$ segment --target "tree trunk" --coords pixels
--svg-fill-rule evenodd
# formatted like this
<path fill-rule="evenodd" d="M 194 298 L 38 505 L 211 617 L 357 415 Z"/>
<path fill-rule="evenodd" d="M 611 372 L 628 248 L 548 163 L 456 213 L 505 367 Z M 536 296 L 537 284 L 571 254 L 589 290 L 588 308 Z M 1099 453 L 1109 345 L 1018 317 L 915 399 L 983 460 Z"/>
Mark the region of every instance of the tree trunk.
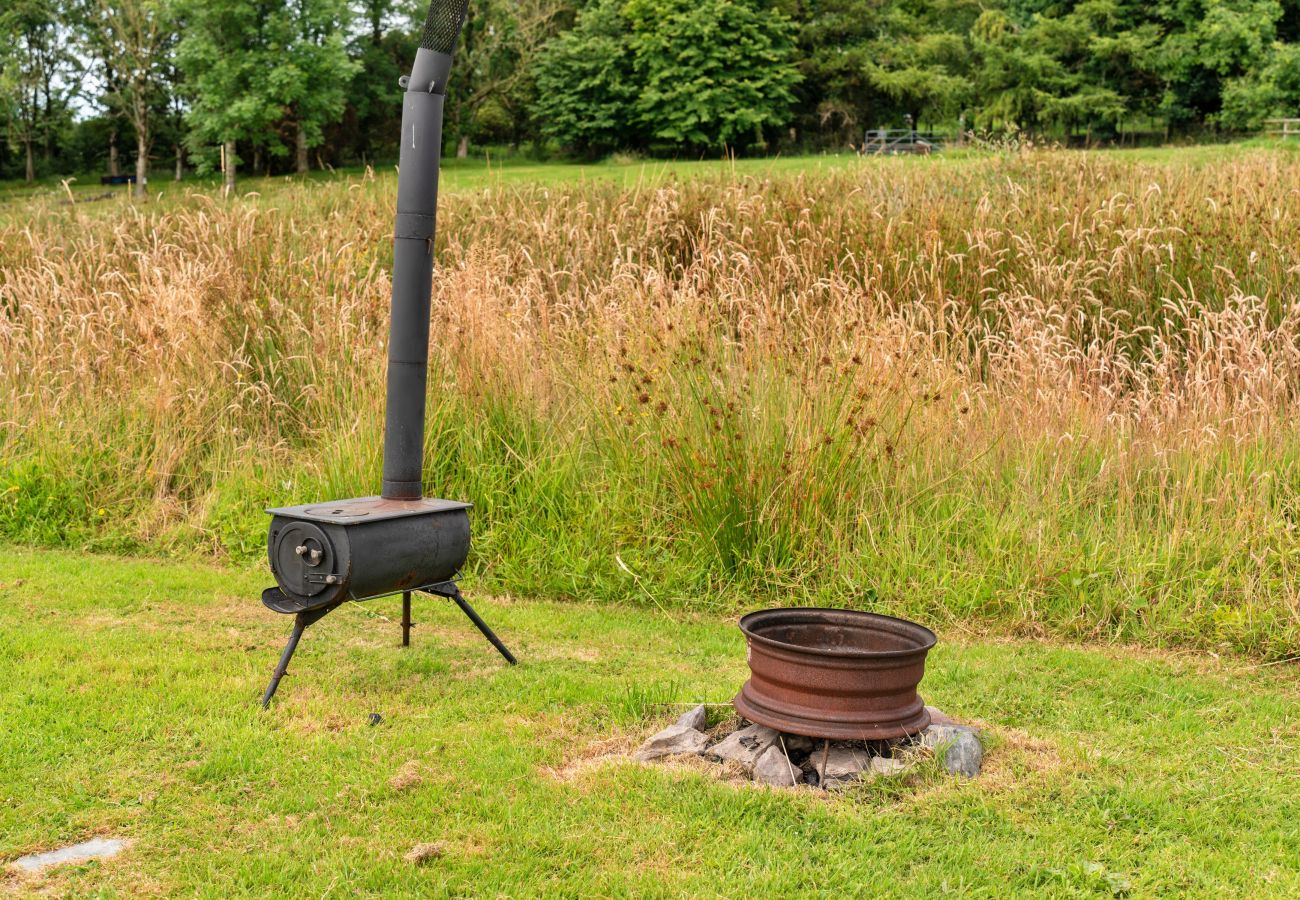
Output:
<path fill-rule="evenodd" d="M 236 142 L 232 139 L 226 141 L 223 146 L 223 162 L 224 180 L 223 185 L 224 193 L 227 197 L 234 192 L 236 181 L 236 162 L 237 158 L 235 152 Z"/>
<path fill-rule="evenodd" d="M 184 163 L 183 146 L 178 143 L 174 145 L 176 159 L 175 160 L 175 168 L 174 181 L 179 182 L 182 180 L 184 172 Z"/>
<path fill-rule="evenodd" d="M 51 160 L 51 140 L 50 123 L 52 119 L 52 109 L 51 86 L 50 68 L 45 66 L 44 93 L 45 100 L 43 130 L 43 150 L 44 162 L 48 165 Z"/>
<path fill-rule="evenodd" d="M 25 145 L 25 157 L 26 161 L 25 176 L 26 182 L 30 183 L 34 181 L 35 176 L 33 147 L 31 139 L 28 138 L 24 141 Z"/>
<path fill-rule="evenodd" d="M 109 140 L 109 158 L 108 163 L 110 176 L 116 177 L 120 175 L 120 168 L 118 146 L 118 133 L 116 127 L 110 131 Z"/>
<path fill-rule="evenodd" d="M 298 121 L 296 131 L 296 170 L 298 174 L 306 174 L 309 170 L 308 150 L 306 133 L 301 122 Z"/>
<path fill-rule="evenodd" d="M 255 177 L 261 171 L 262 153 L 261 147 L 255 146 L 253 150 L 253 155 L 251 171 Z"/>
<path fill-rule="evenodd" d="M 137 156 L 135 170 L 136 178 L 133 193 L 136 198 L 144 198 L 147 194 L 147 180 L 149 168 L 149 156 L 150 148 L 147 134 L 140 130 L 137 135 Z"/>
<path fill-rule="evenodd" d="M 462 135 L 458 142 L 456 156 L 461 159 L 467 158 L 469 142 L 467 135 Z"/>

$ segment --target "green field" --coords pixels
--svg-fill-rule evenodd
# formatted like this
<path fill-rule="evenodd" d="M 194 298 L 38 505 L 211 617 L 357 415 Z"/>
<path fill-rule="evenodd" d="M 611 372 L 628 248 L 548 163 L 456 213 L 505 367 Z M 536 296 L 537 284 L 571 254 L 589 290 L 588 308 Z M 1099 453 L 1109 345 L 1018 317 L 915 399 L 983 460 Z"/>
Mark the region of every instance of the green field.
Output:
<path fill-rule="evenodd" d="M 255 705 L 289 625 L 256 600 L 266 576 L 245 570 L 4 547 L 0 613 L 0 756 L 0 861 L 98 834 L 130 837 L 136 843 L 118 858 L 0 880 L 0 889 L 58 895 L 527 896 L 856 896 L 1293 896 L 1300 891 L 1300 726 L 1294 669 L 1196 655 L 974 638 L 949 629 L 932 655 L 923 688 L 929 702 L 987 724 L 995 738 L 982 777 L 969 783 L 929 774 L 880 781 L 838 798 L 721 783 L 692 767 L 653 767 L 605 757 L 631 746 L 688 701 L 727 702 L 744 678 L 743 642 L 732 620 L 610 606 L 471 597 L 521 658 L 509 669 L 450 604 L 417 600 L 413 647 L 400 649 L 394 600 L 346 606 L 310 631 L 270 713 Z M 442 854 L 418 866 L 402 859 L 414 844 L 442 841 Z"/>
<path fill-rule="evenodd" d="M 264 608 L 266 506 L 374 493 L 379 475 L 394 178 L 391 170 L 243 181 L 239 197 L 222 198 L 202 179 L 138 204 L 86 184 L 0 191 L 0 859 L 104 835 L 134 840 L 120 858 L 25 876 L 0 868 L 0 892 L 89 895 L 931 896 L 1295 896 L 1300 893 L 1300 428 L 1300 153 L 1261 145 L 1099 153 L 1006 149 L 910 159 L 828 158 L 584 165 L 449 163 L 444 175 L 435 281 L 425 482 L 427 493 L 473 501 L 474 543 L 463 584 L 522 661 L 509 669 L 449 603 L 419 600 L 414 647 L 399 648 L 396 600 L 346 605 L 310 631 L 270 713 L 255 707 L 290 625 Z M 906 614 L 941 634 L 921 690 L 935 706 L 985 725 L 993 741 L 980 779 L 954 782 L 933 765 L 832 798 L 718 782 L 699 765 L 637 766 L 625 755 L 687 704 L 706 700 L 719 717 L 746 675 L 737 614 L 765 606 L 816 604 Z M 418 866 L 402 857 L 427 842 L 440 851 Z"/>
<path fill-rule="evenodd" d="M 1300 484 L 1300 352 L 1295 286 L 1300 266 L 1300 153 L 1262 145 L 1103 153 L 1010 150 L 903 159 L 832 158 L 575 166 L 449 165 L 440 219 L 429 400 L 427 491 L 476 503 L 472 572 L 494 593 L 721 613 L 783 602 L 892 610 L 933 623 L 1016 634 L 1237 652 L 1272 661 L 1300 654 L 1300 600 L 1294 532 Z M 244 183 L 251 192 L 225 200 L 200 186 L 146 202 L 61 204 L 56 196 L 6 204 L 0 214 L 0 399 L 0 536 L 15 543 L 256 563 L 263 555 L 266 506 L 374 492 L 378 476 L 394 178 L 386 172 Z"/>
<path fill-rule="evenodd" d="M 652 160 L 618 156 L 597 163 L 549 161 L 535 161 L 508 151 L 496 156 L 490 151 L 469 159 L 446 158 L 442 161 L 441 186 L 452 191 L 515 184 L 571 185 L 592 182 L 611 182 L 627 187 L 679 178 L 717 177 L 722 172 L 743 176 L 812 175 L 862 166 L 864 160 L 850 153 L 766 158 Z M 30 215 L 32 201 L 93 200 L 97 206 L 131 204 L 127 186 L 102 187 L 93 173 L 64 178 L 50 177 L 29 185 L 20 181 L 0 182 L 0 219 Z M 1203 166 L 1235 158 L 1245 150 L 1260 149 L 1282 154 L 1300 153 L 1300 142 L 1256 139 L 1243 143 L 1163 148 L 1114 149 L 1101 152 L 1102 156 L 1120 161 Z M 365 177 L 365 167 L 351 167 L 302 175 L 241 178 L 237 190 L 240 195 L 274 194 L 285 187 L 306 183 L 324 185 Z M 174 182 L 166 172 L 155 172 L 150 188 L 165 201 L 195 191 L 215 193 L 220 190 L 220 175 L 187 173 L 182 182 Z M 931 169 L 997 156 L 995 152 L 977 148 L 952 148 L 939 157 L 906 156 L 891 160 L 887 163 Z M 378 173 L 395 171 L 392 163 L 372 169 Z M 111 193 L 112 199 L 97 200 Z"/>

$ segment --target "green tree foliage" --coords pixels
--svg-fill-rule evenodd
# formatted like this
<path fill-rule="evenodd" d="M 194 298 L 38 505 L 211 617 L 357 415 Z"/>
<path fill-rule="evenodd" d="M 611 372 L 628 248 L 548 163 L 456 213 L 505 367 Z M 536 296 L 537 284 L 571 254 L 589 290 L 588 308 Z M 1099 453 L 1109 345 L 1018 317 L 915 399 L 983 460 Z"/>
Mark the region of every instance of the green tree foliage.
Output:
<path fill-rule="evenodd" d="M 528 88 L 528 78 L 534 61 L 547 41 L 554 36 L 568 11 L 562 0 L 477 0 L 470 5 L 457 50 L 456 86 L 448 95 L 447 106 L 448 133 L 457 139 L 459 156 L 466 155 L 469 138 L 516 138 L 521 130 L 514 123 L 524 124 L 528 120 L 527 107 L 534 95 Z"/>
<path fill-rule="evenodd" d="M 1198 122 L 1219 120 L 1225 86 L 1234 81 L 1258 75 L 1270 56 L 1284 8 L 1275 0 L 1168 0 L 1156 8 L 1164 36 L 1158 46 L 1158 62 L 1165 84 L 1160 111 L 1174 127 Z"/>
<path fill-rule="evenodd" d="M 896 103 L 915 123 L 953 120 L 973 97 L 972 75 L 976 64 L 970 33 L 982 10 L 978 0 L 895 0 L 883 6 L 879 32 L 869 45 L 870 49 L 863 63 L 872 86 Z"/>
<path fill-rule="evenodd" d="M 861 143 L 865 129 L 904 126 L 1026 132 L 1056 140 L 1127 140 L 1134 136 L 1257 129 L 1269 117 L 1300 117 L 1300 0 L 471 0 L 447 102 L 444 135 L 460 156 L 474 143 L 534 144 L 592 156 L 623 148 L 653 153 L 705 153 L 840 148 Z M 0 178 L 103 166 L 116 175 L 118 150 L 135 144 L 136 167 L 147 166 L 155 143 L 175 150 L 179 178 L 185 141 L 203 169 L 251 155 L 255 170 L 305 170 L 314 156 L 333 165 L 394 159 L 401 99 L 397 81 L 413 58 L 427 0 L 30 0 L 0 1 Z"/>
<path fill-rule="evenodd" d="M 544 135 L 589 155 L 638 144 L 638 131 L 631 115 L 637 96 L 629 30 L 621 13 L 618 0 L 599 0 L 578 15 L 574 28 L 550 42 L 535 68 L 538 96 L 534 112 Z"/>
<path fill-rule="evenodd" d="M 826 134 L 833 143 L 854 143 L 860 138 L 862 129 L 888 119 L 882 117 L 888 104 L 870 78 L 871 67 L 875 62 L 873 43 L 882 26 L 881 4 L 864 0 L 820 0 L 809 4 L 800 24 L 797 56 L 802 79 L 798 87 L 800 115 L 799 122 L 804 132 Z"/>
<path fill-rule="evenodd" d="M 629 0 L 623 12 L 629 26 L 637 97 L 633 113 L 650 142 L 662 142 L 674 147 L 701 149 L 763 143 L 763 128 L 776 128 L 787 123 L 799 74 L 793 62 L 793 24 L 778 9 L 762 9 L 743 0 Z"/>
<path fill-rule="evenodd" d="M 200 153 L 213 142 L 223 144 L 229 187 L 237 159 L 236 148 L 243 141 L 258 154 L 287 155 L 286 132 L 290 133 L 298 150 L 300 166 L 305 149 L 320 142 L 324 125 L 342 112 L 347 87 L 358 66 L 346 54 L 343 33 L 351 15 L 342 0 L 182 0 L 183 27 L 177 56 L 190 100 L 188 119 L 192 128 L 192 149 Z"/>
<path fill-rule="evenodd" d="M 71 7 L 78 20 L 81 46 L 85 54 L 95 59 L 104 75 L 104 104 L 111 115 L 125 117 L 136 135 L 136 196 L 144 196 L 149 169 L 149 160 L 155 136 L 157 113 L 171 69 L 171 57 L 175 42 L 174 8 L 171 0 L 82 0 Z"/>
<path fill-rule="evenodd" d="M 336 123 L 327 143 L 357 159 L 370 162 L 381 156 L 395 158 L 397 154 L 401 91 L 397 81 L 409 67 L 418 46 L 410 16 L 400 14 L 399 0 L 363 0 L 358 4 L 356 18 L 361 27 L 357 29 L 348 48 L 348 54 L 358 67 L 347 91 L 347 105 L 340 122 Z"/>
<path fill-rule="evenodd" d="M 589 153 L 623 147 L 704 150 L 764 143 L 764 131 L 787 124 L 795 100 L 794 87 L 802 77 L 794 64 L 794 26 L 783 13 L 738 0 L 632 0 L 626 3 L 602 0 L 579 15 L 575 28 L 554 42 L 539 60 L 537 114 L 544 134 Z"/>
<path fill-rule="evenodd" d="M 70 92 L 61 77 L 67 75 L 72 63 L 66 44 L 66 24 L 56 8 L 43 0 L 11 0 L 0 12 L 0 110 L 3 114 L 8 146 L 22 154 L 24 178 L 31 182 L 36 175 L 38 156 L 46 166 L 50 164 L 57 135 L 68 122 Z"/>
<path fill-rule="evenodd" d="M 304 172 L 308 169 L 307 149 L 321 145 L 325 125 L 336 119 L 344 108 L 348 85 L 360 66 L 347 55 L 344 30 L 350 23 L 350 12 L 345 0 L 287 0 L 285 7 L 285 38 L 280 63 L 268 72 L 267 81 L 271 92 L 281 103 L 284 114 L 291 122 L 296 148 L 297 171 Z"/>
<path fill-rule="evenodd" d="M 1248 129 L 1258 128 L 1268 117 L 1295 117 L 1300 107 L 1300 44 L 1276 42 L 1265 52 L 1262 64 L 1245 74 L 1224 83 L 1223 105 L 1216 119 L 1229 127 Z"/>
<path fill-rule="evenodd" d="M 1014 21 L 1010 11 L 985 11 L 974 27 L 977 54 L 982 58 L 978 82 L 980 96 L 990 98 L 980 105 L 975 119 L 985 127 L 1014 127 L 1033 130 L 1053 126 L 1069 134 L 1076 129 L 1114 131 L 1126 117 L 1152 112 L 1160 85 L 1154 62 L 1157 28 L 1141 19 L 1141 8 L 1132 0 L 1088 0 L 1055 5 L 1052 15 L 1021 10 L 1022 22 Z"/>

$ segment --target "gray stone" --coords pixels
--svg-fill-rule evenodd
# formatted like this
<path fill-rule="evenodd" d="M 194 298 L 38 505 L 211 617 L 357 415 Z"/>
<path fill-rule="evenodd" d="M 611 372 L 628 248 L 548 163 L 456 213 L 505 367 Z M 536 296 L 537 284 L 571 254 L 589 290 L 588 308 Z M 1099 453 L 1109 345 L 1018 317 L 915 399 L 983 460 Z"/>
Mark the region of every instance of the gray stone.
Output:
<path fill-rule="evenodd" d="M 636 760 L 648 761 L 671 755 L 684 754 L 698 754 L 704 750 L 708 742 L 707 736 L 693 728 L 679 724 L 675 724 L 649 738 L 635 755 Z"/>
<path fill-rule="evenodd" d="M 875 757 L 871 759 L 870 770 L 873 775 L 893 776 L 900 774 L 909 768 L 908 763 L 902 759 L 887 757 Z"/>
<path fill-rule="evenodd" d="M 756 762 L 753 769 L 753 777 L 755 781 L 776 786 L 791 787 L 803 781 L 803 774 L 798 767 L 794 767 L 778 746 L 771 744 Z"/>
<path fill-rule="evenodd" d="M 697 706 L 685 713 L 677 720 L 676 724 L 684 726 L 700 731 L 704 731 L 707 724 L 707 713 L 704 705 L 702 704 Z"/>
<path fill-rule="evenodd" d="M 871 765 L 871 755 L 864 747 L 832 746 L 827 757 L 824 773 L 827 781 L 857 777 Z M 821 751 L 813 753 L 811 762 L 821 771 Z"/>
<path fill-rule="evenodd" d="M 27 872 L 36 872 L 47 867 L 66 863 L 81 862 L 91 859 L 113 857 L 131 844 L 125 839 L 95 838 L 84 842 L 47 852 L 31 854 L 16 859 L 12 865 Z"/>
<path fill-rule="evenodd" d="M 779 733 L 773 729 L 757 724 L 753 724 L 734 732 L 708 750 L 708 754 L 720 759 L 736 761 L 751 770 L 758 760 L 769 748 L 778 743 Z"/>
<path fill-rule="evenodd" d="M 983 748 L 976 729 L 966 726 L 933 725 L 921 733 L 921 744 L 933 749 L 949 773 L 969 777 L 976 777 L 982 768 Z"/>

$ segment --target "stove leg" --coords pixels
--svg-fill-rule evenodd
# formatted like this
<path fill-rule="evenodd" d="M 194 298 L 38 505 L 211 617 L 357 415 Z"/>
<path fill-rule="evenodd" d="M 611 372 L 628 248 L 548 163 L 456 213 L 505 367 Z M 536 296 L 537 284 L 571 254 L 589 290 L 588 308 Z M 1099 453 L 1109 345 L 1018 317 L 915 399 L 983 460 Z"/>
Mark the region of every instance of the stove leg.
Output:
<path fill-rule="evenodd" d="M 276 666 L 269 684 L 261 700 L 262 709 L 267 709 L 271 700 L 275 694 L 282 679 L 287 673 L 288 665 L 295 652 L 302 635 L 305 629 L 331 611 L 334 607 L 296 613 L 292 631 L 289 639 Z"/>
<path fill-rule="evenodd" d="M 517 664 L 517 660 L 490 628 L 463 597 L 457 585 L 452 581 L 427 590 L 432 593 L 452 599 L 487 639 L 507 661 L 511 665 Z"/>
<path fill-rule="evenodd" d="M 403 594 L 402 627 L 402 647 L 410 647 L 410 630 L 412 626 L 411 615 L 412 593 L 406 590 Z"/>

